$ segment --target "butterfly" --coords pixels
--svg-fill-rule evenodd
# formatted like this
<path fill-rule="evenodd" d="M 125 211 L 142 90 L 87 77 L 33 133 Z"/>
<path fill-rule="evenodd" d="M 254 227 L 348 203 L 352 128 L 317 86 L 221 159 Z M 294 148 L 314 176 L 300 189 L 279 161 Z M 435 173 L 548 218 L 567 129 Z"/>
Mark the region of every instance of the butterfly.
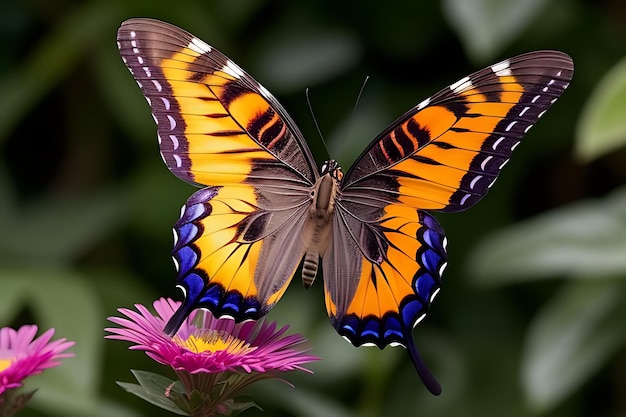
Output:
<path fill-rule="evenodd" d="M 184 301 L 163 330 L 173 336 L 194 308 L 206 308 L 217 316 L 229 316 L 239 321 L 260 319 L 279 301 L 300 264 L 305 287 L 312 285 L 321 263 L 327 312 L 336 331 L 354 345 L 400 345 L 405 347 L 423 383 L 436 396 L 442 389 L 419 355 L 411 330 L 425 317 L 441 285 L 441 276 L 447 264 L 445 232 L 429 211 L 456 212 L 468 209 L 483 198 L 525 134 L 566 89 L 573 75 L 573 59 L 559 51 L 537 51 L 513 57 L 466 76 L 407 111 L 369 143 L 345 175 L 335 160 L 325 161 L 320 172 L 305 139 L 291 117 L 271 93 L 226 56 L 197 37 L 171 24 L 149 19 L 131 19 L 122 23 L 117 38 L 121 56 L 149 103 L 156 123 L 161 156 L 172 174 L 201 188 L 188 199 L 174 228 L 175 240 L 172 256 L 178 271 L 177 284 L 184 292 Z"/>

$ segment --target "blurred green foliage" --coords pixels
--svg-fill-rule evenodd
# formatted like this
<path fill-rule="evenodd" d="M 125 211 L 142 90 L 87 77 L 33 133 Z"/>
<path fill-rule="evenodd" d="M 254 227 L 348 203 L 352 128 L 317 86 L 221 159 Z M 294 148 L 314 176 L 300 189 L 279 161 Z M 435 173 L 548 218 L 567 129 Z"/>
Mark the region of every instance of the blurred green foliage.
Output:
<path fill-rule="evenodd" d="M 177 180 L 160 162 L 152 118 L 142 95 L 119 58 L 114 38 L 120 22 L 129 17 L 154 17 L 179 25 L 222 50 L 276 94 L 307 135 L 318 161 L 325 157 L 303 94 L 309 87 L 312 105 L 331 152 L 346 168 L 375 135 L 405 110 L 468 73 L 508 56 L 536 49 L 560 49 L 573 56 L 576 68 L 571 87 L 528 136 L 488 197 L 468 213 L 438 216 L 450 239 L 450 266 L 430 317 L 415 330 L 416 342 L 445 389 L 438 399 L 426 393 L 402 349 L 356 349 L 340 340 L 326 319 L 320 282 L 306 292 L 296 281 L 269 317 L 305 335 L 322 361 L 313 365 L 315 375 L 291 374 L 296 389 L 277 382 L 261 383 L 251 394 L 266 411 L 251 410 L 248 415 L 373 417 L 407 415 L 434 416 L 614 416 L 626 414 L 626 285 L 626 149 L 626 8 L 618 1 L 533 0 L 528 2 L 486 0 L 392 1 L 327 1 L 209 0 L 199 1 L 11 0 L 0 3 L 0 222 L 0 326 L 32 322 L 57 329 L 57 336 L 76 341 L 74 357 L 28 382 L 40 388 L 23 416 L 153 416 L 156 408 L 124 392 L 114 381 L 132 381 L 131 368 L 165 372 L 138 352 L 130 352 L 123 343 L 103 340 L 106 317 L 137 302 L 147 304 L 160 295 L 181 298 L 173 287 L 174 269 L 170 261 L 171 227 L 192 187 Z M 350 113 L 365 75 L 371 76 L 355 113 Z"/>

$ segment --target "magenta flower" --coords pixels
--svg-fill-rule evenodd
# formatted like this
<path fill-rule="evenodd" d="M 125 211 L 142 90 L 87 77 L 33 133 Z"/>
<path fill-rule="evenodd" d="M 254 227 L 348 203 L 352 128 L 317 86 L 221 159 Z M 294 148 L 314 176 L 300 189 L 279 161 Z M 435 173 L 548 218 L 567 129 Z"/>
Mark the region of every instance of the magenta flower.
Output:
<path fill-rule="evenodd" d="M 0 405 L 4 402 L 7 391 L 22 386 L 22 381 L 29 376 L 41 373 L 45 369 L 60 365 L 59 359 L 73 356 L 73 353 L 62 353 L 75 343 L 65 339 L 51 340 L 55 330 L 51 328 L 38 338 L 34 339 L 38 329 L 37 325 L 25 325 L 16 330 L 6 327 L 0 329 Z"/>
<path fill-rule="evenodd" d="M 278 329 L 275 323 L 253 322 L 236 323 L 232 318 L 215 318 L 206 310 L 196 310 L 183 325 L 175 336 L 170 338 L 162 330 L 181 303 L 162 298 L 152 303 L 157 314 L 153 315 L 144 305 L 135 305 L 137 311 L 122 308 L 117 310 L 127 318 L 109 317 L 110 321 L 122 327 L 104 329 L 111 333 L 107 338 L 127 341 L 135 344 L 130 349 L 145 351 L 148 356 L 157 362 L 170 367 L 175 371 L 183 386 L 187 398 L 181 399 L 180 395 L 173 397 L 175 387 L 173 383 L 160 393 L 160 397 L 166 397 L 191 415 L 223 415 L 234 410 L 233 398 L 240 389 L 258 380 L 278 377 L 281 372 L 296 370 L 311 372 L 302 365 L 320 359 L 309 354 L 301 347 L 306 340 L 298 334 L 286 335 L 288 325 Z M 193 392 L 204 395 L 203 413 L 196 414 L 188 408 Z M 205 412 L 209 407 L 213 414 Z"/>

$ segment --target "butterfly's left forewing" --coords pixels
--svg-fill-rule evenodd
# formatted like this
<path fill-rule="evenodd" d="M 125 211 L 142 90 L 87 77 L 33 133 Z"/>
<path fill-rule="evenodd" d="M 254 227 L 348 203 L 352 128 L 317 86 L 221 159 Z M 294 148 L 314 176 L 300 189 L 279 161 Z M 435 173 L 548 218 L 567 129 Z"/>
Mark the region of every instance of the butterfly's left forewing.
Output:
<path fill-rule="evenodd" d="M 324 259 L 325 288 L 328 313 L 337 331 L 356 345 L 368 343 L 382 347 L 396 342 L 407 347 L 422 379 L 433 393 L 439 392 L 439 387 L 418 357 L 410 331 L 427 314 L 431 301 L 438 290 L 446 258 L 444 232 L 433 217 L 423 210 L 458 211 L 469 208 L 484 196 L 524 135 L 563 92 L 573 75 L 573 63 L 568 55 L 554 51 L 539 51 L 518 56 L 486 68 L 462 79 L 416 106 L 391 125 L 370 144 L 344 177 L 328 259 Z M 354 253 L 346 254 L 346 247 L 354 247 Z"/>
<path fill-rule="evenodd" d="M 176 240 L 172 254 L 179 271 L 177 282 L 185 292 L 185 302 L 164 330 L 173 334 L 194 308 L 207 307 L 217 316 L 228 315 L 238 320 L 255 319 L 266 313 L 281 296 L 302 258 L 304 247 L 299 239 L 310 202 L 310 188 L 319 176 L 309 149 L 293 121 L 272 95 L 238 66 L 214 48 L 178 27 L 151 19 L 129 19 L 118 30 L 118 44 L 122 58 L 144 93 L 156 122 L 161 154 L 168 168 L 178 177 L 195 185 L 210 185 L 191 196 L 174 228 Z"/>

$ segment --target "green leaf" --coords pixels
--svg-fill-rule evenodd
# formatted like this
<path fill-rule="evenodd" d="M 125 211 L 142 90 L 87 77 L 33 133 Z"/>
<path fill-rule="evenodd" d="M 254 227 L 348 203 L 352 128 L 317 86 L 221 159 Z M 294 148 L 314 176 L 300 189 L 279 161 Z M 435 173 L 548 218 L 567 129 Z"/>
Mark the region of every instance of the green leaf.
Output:
<path fill-rule="evenodd" d="M 574 281 L 569 284 L 538 313 L 529 327 L 522 367 L 522 375 L 523 387 L 531 406 L 542 414 L 557 405 L 582 385 L 588 378 L 602 367 L 610 356 L 621 348 L 626 340 L 626 329 L 623 324 L 626 301 L 621 283 L 609 280 L 599 281 Z"/>
<path fill-rule="evenodd" d="M 233 416 L 233 417 L 238 415 L 244 411 L 251 408 L 256 408 L 262 411 L 262 410 L 255 402 L 251 401 L 243 401 L 242 397 L 238 397 L 237 402 L 233 399 L 228 399 L 220 404 L 220 409 L 225 410 L 224 415 Z"/>
<path fill-rule="evenodd" d="M 626 58 L 624 58 L 611 68 L 598 83 L 584 107 L 579 120 L 576 133 L 576 147 L 575 152 L 578 157 L 585 161 L 590 161 L 625 145 L 626 141 L 626 91 Z"/>
<path fill-rule="evenodd" d="M 582 201 L 538 216 L 532 219 L 522 222 L 496 233 L 479 243 L 470 255 L 467 269 L 471 279 L 482 284 L 501 285 L 523 280 L 561 276 L 588 278 L 626 274 L 626 192 L 626 188 L 622 188 L 603 199 Z"/>
<path fill-rule="evenodd" d="M 154 405 L 171 412 L 180 415 L 189 415 L 187 412 L 183 411 L 178 407 L 169 399 L 165 395 L 166 391 L 170 391 L 181 393 L 179 385 L 179 381 L 175 381 L 157 374 L 149 372 L 137 370 L 130 370 L 140 385 L 129 383 L 117 382 L 117 384 L 129 392 L 137 396 Z"/>
<path fill-rule="evenodd" d="M 546 0 L 443 0 L 443 6 L 444 14 L 464 45 L 467 55 L 478 62 L 483 62 L 497 55 L 511 42 L 521 35 L 542 11 L 546 4 Z"/>

